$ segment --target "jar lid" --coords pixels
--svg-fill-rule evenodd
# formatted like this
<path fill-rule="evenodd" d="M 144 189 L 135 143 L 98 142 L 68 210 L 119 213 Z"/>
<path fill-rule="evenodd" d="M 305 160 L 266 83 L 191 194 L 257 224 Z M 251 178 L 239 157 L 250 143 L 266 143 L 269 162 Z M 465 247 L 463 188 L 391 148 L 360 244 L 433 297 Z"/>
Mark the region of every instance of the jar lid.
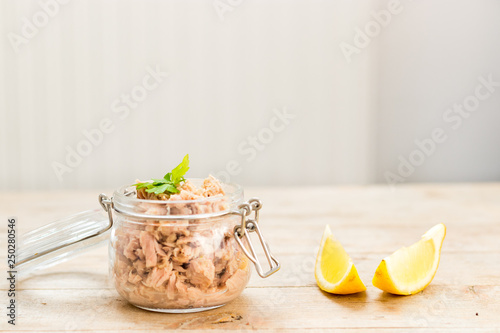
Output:
<path fill-rule="evenodd" d="M 44 269 L 65 261 L 82 252 L 90 249 L 108 240 L 109 236 L 109 223 L 108 216 L 100 209 L 81 212 L 64 218 L 52 223 L 31 231 L 21 236 L 18 243 L 18 249 L 16 255 L 16 269 L 19 276 L 23 277 L 39 269 Z"/>

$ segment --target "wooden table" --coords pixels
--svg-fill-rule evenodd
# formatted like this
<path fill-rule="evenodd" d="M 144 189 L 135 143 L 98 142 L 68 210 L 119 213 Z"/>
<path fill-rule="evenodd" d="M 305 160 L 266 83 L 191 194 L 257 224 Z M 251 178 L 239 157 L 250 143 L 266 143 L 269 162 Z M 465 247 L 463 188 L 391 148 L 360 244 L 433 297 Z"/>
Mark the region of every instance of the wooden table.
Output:
<path fill-rule="evenodd" d="M 119 296 L 108 282 L 108 267 L 107 248 L 101 247 L 18 283 L 18 316 L 15 331 L 82 331 L 125 332 L 172 329 L 205 330 L 281 330 L 301 332 L 305 329 L 374 332 L 414 332 L 422 330 L 433 332 L 471 332 L 500 332 L 500 184 L 403 185 L 392 190 L 386 186 L 305 188 L 247 188 L 247 197 L 258 196 L 264 201 L 261 226 L 274 252 L 282 264 L 282 269 L 270 278 L 261 280 L 255 273 L 241 297 L 222 308 L 201 313 L 176 315 L 147 312 L 131 306 Z M 440 266 L 432 285 L 415 296 L 395 296 L 382 292 L 371 285 L 372 276 L 381 259 L 400 247 L 412 244 L 430 227 L 442 221 L 447 225 L 447 236 L 444 242 Z M 1 240 L 4 245 L 7 216 L 18 216 L 18 234 L 74 212 L 98 207 L 97 198 L 99 191 L 83 192 L 19 193 L 0 193 Z M 330 224 L 333 232 L 353 259 L 368 290 L 362 293 L 346 296 L 331 295 L 320 291 L 315 282 L 313 270 L 317 250 L 325 224 Z M 0 330 L 12 330 L 3 313 Z M 2 282 L 2 309 L 6 304 L 6 283 Z M 2 263 L 5 263 L 5 245 L 2 246 Z"/>

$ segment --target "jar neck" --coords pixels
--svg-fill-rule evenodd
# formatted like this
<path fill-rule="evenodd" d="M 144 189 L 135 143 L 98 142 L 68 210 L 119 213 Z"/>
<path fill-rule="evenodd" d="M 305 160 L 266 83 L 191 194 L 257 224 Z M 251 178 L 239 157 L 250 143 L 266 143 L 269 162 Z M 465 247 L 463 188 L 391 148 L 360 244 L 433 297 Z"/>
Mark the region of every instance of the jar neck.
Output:
<path fill-rule="evenodd" d="M 155 200 L 137 199 L 137 194 L 134 186 L 125 186 L 114 192 L 113 201 L 113 208 L 116 213 L 127 216 L 139 219 L 168 220 L 186 220 L 201 219 L 226 215 L 236 210 L 243 201 L 243 191 L 241 186 L 234 184 L 222 184 L 224 195 L 209 197 L 204 197 L 193 200 Z M 190 179 L 196 185 L 204 180 Z"/>

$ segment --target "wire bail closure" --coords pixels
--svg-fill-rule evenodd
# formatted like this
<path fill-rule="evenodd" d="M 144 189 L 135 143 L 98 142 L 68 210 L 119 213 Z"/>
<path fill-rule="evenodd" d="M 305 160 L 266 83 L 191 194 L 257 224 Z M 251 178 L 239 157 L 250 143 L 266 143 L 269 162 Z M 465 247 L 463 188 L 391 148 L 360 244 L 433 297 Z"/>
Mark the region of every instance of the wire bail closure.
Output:
<path fill-rule="evenodd" d="M 279 270 L 281 266 L 278 260 L 272 255 L 268 244 L 265 240 L 258 225 L 259 217 L 259 211 L 262 207 L 262 202 L 257 198 L 252 198 L 238 207 L 240 210 L 233 213 L 241 216 L 241 224 L 234 227 L 234 235 L 236 240 L 245 254 L 254 264 L 258 274 L 263 278 L 265 278 L 273 274 Z M 248 233 L 252 232 L 256 232 L 263 248 L 266 258 L 269 264 L 270 268 L 267 272 L 264 272 L 261 264 L 257 256 L 253 245 Z M 250 252 L 248 250 L 244 245 L 242 240 L 245 236 Z M 254 213 L 253 218 L 248 218 L 253 211 Z"/>
<path fill-rule="evenodd" d="M 109 222 L 110 222 L 108 227 L 106 230 L 110 229 L 112 226 L 114 222 L 113 221 L 112 211 L 114 207 L 112 197 L 110 199 L 106 194 L 102 193 L 99 196 L 99 202 L 104 211 L 108 213 Z"/>

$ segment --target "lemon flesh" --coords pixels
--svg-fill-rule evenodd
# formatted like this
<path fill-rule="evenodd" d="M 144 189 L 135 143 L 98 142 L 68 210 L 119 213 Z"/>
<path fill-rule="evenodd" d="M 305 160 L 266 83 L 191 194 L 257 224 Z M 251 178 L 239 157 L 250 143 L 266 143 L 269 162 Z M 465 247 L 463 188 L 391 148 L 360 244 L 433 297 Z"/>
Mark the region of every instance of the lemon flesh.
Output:
<path fill-rule="evenodd" d="M 338 241 L 333 236 L 329 227 L 330 226 L 326 226 L 316 260 L 315 273 L 316 281 L 320 289 L 330 293 L 339 294 L 350 294 L 360 292 L 367 289 L 361 280 L 351 259 Z"/>
<path fill-rule="evenodd" d="M 404 247 L 398 250 L 388 257 L 382 260 L 376 271 L 372 282 L 375 287 L 387 292 L 400 295 L 411 295 L 421 291 L 430 284 L 434 277 L 438 268 L 442 244 L 446 234 L 446 228 L 444 224 L 438 224 L 423 235 L 421 240 L 408 247 Z"/>

